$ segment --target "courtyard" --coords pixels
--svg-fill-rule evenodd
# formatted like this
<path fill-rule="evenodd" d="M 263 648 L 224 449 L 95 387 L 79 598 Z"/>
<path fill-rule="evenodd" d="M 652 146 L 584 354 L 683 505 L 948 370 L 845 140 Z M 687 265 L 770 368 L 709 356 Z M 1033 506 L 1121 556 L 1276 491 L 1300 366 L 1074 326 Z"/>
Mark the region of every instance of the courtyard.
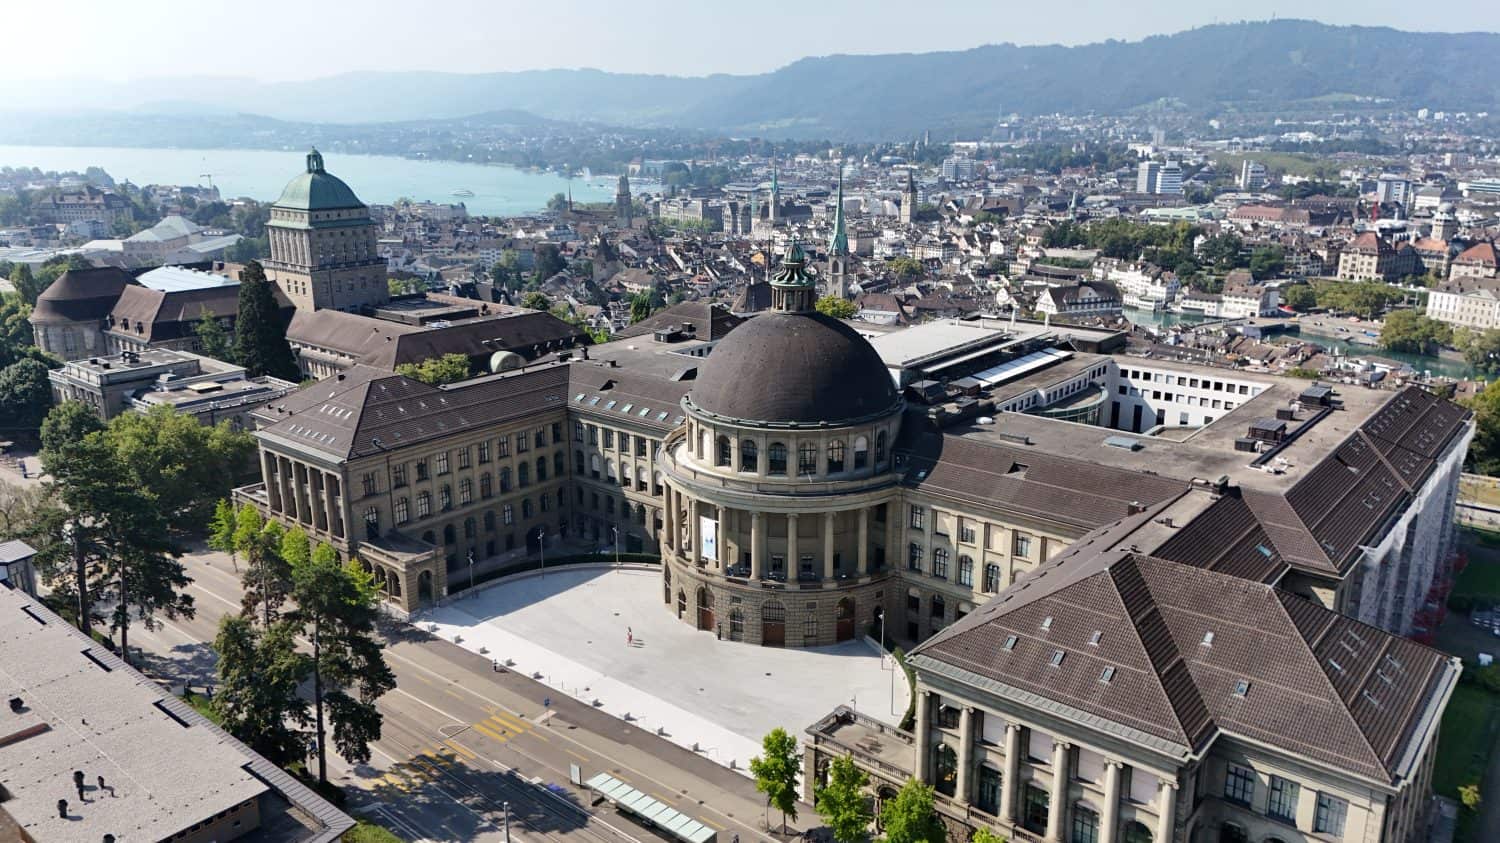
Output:
<path fill-rule="evenodd" d="M 779 725 L 800 739 L 803 729 L 842 703 L 886 722 L 899 722 L 910 695 L 899 668 L 861 638 L 818 649 L 768 648 L 726 641 L 677 620 L 661 603 L 660 570 L 589 566 L 513 576 L 444 606 L 424 610 L 411 622 L 474 652 L 480 652 L 555 689 L 740 770 L 745 770 L 765 733 Z"/>

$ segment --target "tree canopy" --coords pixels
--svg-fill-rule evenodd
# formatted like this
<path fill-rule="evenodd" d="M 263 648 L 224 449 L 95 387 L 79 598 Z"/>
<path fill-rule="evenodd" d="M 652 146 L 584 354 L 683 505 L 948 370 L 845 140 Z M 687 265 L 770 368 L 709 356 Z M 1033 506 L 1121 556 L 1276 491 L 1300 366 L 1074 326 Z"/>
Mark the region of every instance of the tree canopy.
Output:
<path fill-rule="evenodd" d="M 471 376 L 469 356 L 459 353 L 449 353 L 436 357 L 428 358 L 420 363 L 411 363 L 399 364 L 396 368 L 397 373 L 434 386 L 458 382 L 467 379 Z"/>
<path fill-rule="evenodd" d="M 946 836 L 943 826 L 935 811 L 933 789 L 913 778 L 908 780 L 894 799 L 887 800 L 883 805 L 881 818 L 886 834 L 887 843 L 944 843 Z"/>
<path fill-rule="evenodd" d="M 762 742 L 762 754 L 750 760 L 750 771 L 755 780 L 757 791 L 766 794 L 768 804 L 782 813 L 784 830 L 788 818 L 797 819 L 797 785 L 800 768 L 796 740 L 782 728 L 777 727 L 765 735 Z"/>
<path fill-rule="evenodd" d="M 858 313 L 858 308 L 854 302 L 832 295 L 819 298 L 815 303 L 815 308 L 818 312 L 831 317 L 841 319 L 850 319 Z"/>
<path fill-rule="evenodd" d="M 869 825 L 873 817 L 864 789 L 869 783 L 869 776 L 858 768 L 850 756 L 834 757 L 829 766 L 827 783 L 815 794 L 815 808 L 832 831 L 835 840 L 841 843 L 858 843 L 867 836 Z"/>
<path fill-rule="evenodd" d="M 1380 337 L 1381 345 L 1388 350 L 1428 355 L 1436 355 L 1441 347 L 1452 342 L 1453 332 L 1448 324 L 1428 317 L 1413 310 L 1395 310 L 1386 315 Z"/>

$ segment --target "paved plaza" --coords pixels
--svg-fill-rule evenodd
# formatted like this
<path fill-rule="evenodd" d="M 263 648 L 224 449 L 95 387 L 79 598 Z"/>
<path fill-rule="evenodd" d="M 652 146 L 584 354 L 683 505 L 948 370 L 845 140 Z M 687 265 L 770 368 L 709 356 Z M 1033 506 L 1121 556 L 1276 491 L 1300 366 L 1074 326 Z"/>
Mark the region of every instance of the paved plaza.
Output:
<path fill-rule="evenodd" d="M 661 603 L 660 571 L 589 565 L 503 579 L 473 595 L 413 616 L 412 622 L 470 650 L 515 663 L 510 669 L 537 677 L 551 687 L 599 707 L 687 747 L 694 746 L 717 762 L 743 770 L 758 751 L 761 736 L 778 725 L 800 738 L 803 729 L 841 703 L 894 724 L 907 705 L 908 689 L 896 666 L 861 639 L 819 649 L 768 648 L 720 640 L 677 620 Z"/>

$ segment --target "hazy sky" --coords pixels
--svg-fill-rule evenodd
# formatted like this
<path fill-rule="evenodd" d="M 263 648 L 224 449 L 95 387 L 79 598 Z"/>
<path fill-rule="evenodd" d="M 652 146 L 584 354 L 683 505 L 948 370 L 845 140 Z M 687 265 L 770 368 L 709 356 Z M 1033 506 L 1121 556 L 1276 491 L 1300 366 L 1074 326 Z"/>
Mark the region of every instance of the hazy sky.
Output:
<path fill-rule="evenodd" d="M 1076 44 L 1114 38 L 1130 40 L 1211 23 L 1277 16 L 1311 18 L 1330 23 L 1380 25 L 1406 29 L 1476 29 L 1492 17 L 1494 0 L 1448 0 L 1438 17 L 1405 0 L 1268 0 L 1252 4 L 1222 0 L 1063 0 L 1041 3 L 1017 0 L 501 0 L 197 0 L 19 0 L 6 4 L 5 77 L 10 82 L 25 79 L 98 78 L 115 80 L 194 75 L 251 77 L 268 81 L 309 78 L 356 70 L 436 70 L 474 72 L 561 67 L 595 67 L 615 71 L 690 75 L 765 72 L 807 55 L 960 49 L 995 42 Z"/>

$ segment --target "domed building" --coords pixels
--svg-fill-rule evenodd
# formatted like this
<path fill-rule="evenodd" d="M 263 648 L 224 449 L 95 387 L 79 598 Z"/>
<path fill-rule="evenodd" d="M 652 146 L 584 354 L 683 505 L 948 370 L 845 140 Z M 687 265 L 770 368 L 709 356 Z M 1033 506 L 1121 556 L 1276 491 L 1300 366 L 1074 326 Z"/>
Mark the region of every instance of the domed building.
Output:
<path fill-rule="evenodd" d="M 892 446 L 899 432 L 903 403 L 882 360 L 868 342 L 845 323 L 815 312 L 816 278 L 808 271 L 803 250 L 793 243 L 772 281 L 772 310 L 741 325 L 712 350 L 683 403 L 686 423 L 667 438 L 661 452 L 666 514 L 662 538 L 664 600 L 680 619 L 733 640 L 769 645 L 814 646 L 856 637 L 881 615 L 896 536 L 896 513 L 900 490 L 892 465 Z"/>
<path fill-rule="evenodd" d="M 314 148 L 306 157 L 306 171 L 291 180 L 271 208 L 267 229 L 271 257 L 263 262 L 267 274 L 299 309 L 312 310 L 328 308 L 354 312 L 385 303 L 389 297 L 385 260 L 378 255 L 376 226 L 367 208 L 345 182 L 325 170 L 322 155 Z"/>

